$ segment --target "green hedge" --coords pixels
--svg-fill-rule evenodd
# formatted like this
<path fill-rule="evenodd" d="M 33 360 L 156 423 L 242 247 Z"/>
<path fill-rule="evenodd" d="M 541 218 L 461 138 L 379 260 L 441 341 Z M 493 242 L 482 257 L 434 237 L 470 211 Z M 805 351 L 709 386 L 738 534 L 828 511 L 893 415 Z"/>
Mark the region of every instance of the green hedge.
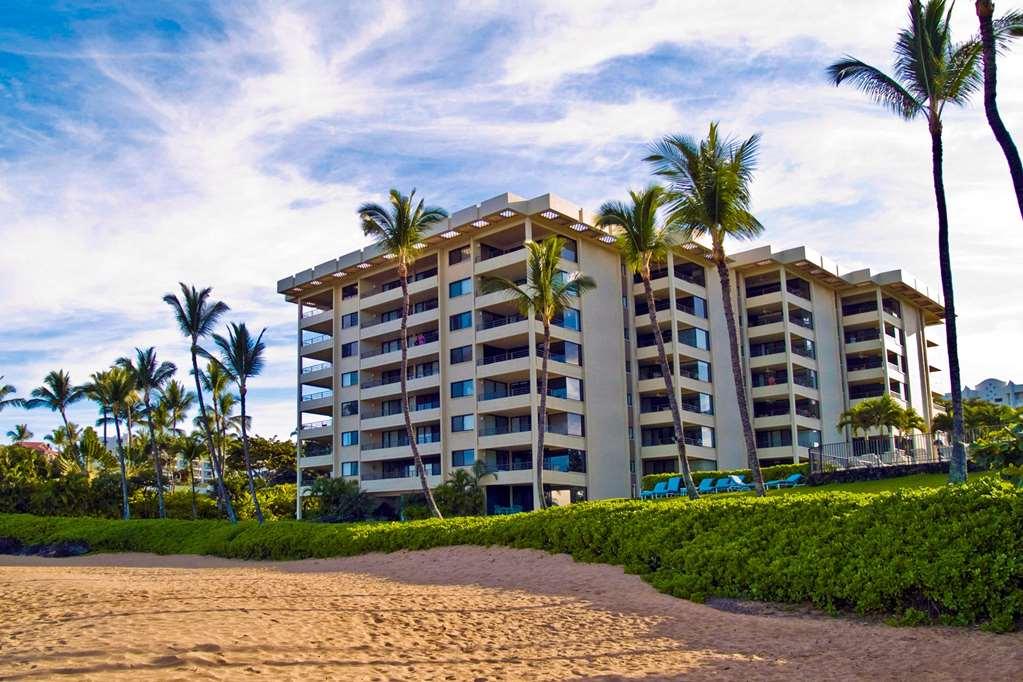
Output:
<path fill-rule="evenodd" d="M 910 622 L 925 618 L 953 624 L 986 623 L 992 629 L 1011 629 L 1023 613 L 1023 490 L 989 478 L 964 485 L 869 495 L 835 492 L 770 497 L 730 496 L 691 502 L 683 498 L 656 504 L 625 500 L 585 503 L 524 514 L 394 523 L 323 524 L 281 521 L 259 526 L 251 522 L 141 520 L 129 521 L 0 515 L 0 535 L 31 545 L 83 540 L 95 550 L 206 554 L 247 559 L 291 559 L 339 556 L 453 545 L 501 545 L 568 553 L 580 560 L 619 564 L 672 595 L 698 600 L 713 596 L 814 604 L 825 609 L 894 614 Z"/>
<path fill-rule="evenodd" d="M 788 464 L 762 467 L 762 474 L 765 481 L 783 479 L 794 473 L 800 473 L 807 477 L 809 476 L 809 464 Z M 704 479 L 709 478 L 713 479 L 722 478 L 732 475 L 736 475 L 750 477 L 751 473 L 750 469 L 735 469 L 731 470 L 711 471 L 692 471 L 694 481 L 697 485 Z M 680 476 L 676 471 L 667 473 L 645 475 L 642 479 L 642 490 L 651 490 L 659 481 L 666 481 L 673 477 Z"/>

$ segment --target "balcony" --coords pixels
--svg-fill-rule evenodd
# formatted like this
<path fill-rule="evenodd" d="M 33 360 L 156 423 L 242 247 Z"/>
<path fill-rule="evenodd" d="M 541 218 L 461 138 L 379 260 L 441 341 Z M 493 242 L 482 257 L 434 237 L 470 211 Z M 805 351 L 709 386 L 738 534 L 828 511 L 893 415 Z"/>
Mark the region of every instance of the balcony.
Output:
<path fill-rule="evenodd" d="M 302 337 L 300 355 L 303 357 L 308 357 L 320 360 L 328 360 L 332 359 L 333 347 L 333 339 L 330 335 L 324 334 L 313 334 Z"/>
<path fill-rule="evenodd" d="M 332 386 L 332 365 L 328 362 L 323 362 L 303 367 L 300 374 L 300 383 L 304 385 L 312 385 L 322 387 L 328 387 Z"/>
<path fill-rule="evenodd" d="M 389 282 L 381 286 L 370 288 L 363 296 L 360 302 L 360 306 L 363 310 L 402 300 L 402 293 L 399 285 L 394 285 Z M 428 271 L 422 274 L 427 275 L 417 280 L 409 282 L 408 289 L 410 297 L 434 290 L 438 284 L 436 268 L 432 268 L 432 275 Z"/>
<path fill-rule="evenodd" d="M 320 421 L 302 424 L 300 432 L 301 438 L 306 439 L 317 438 L 332 435 L 332 420 L 324 420 Z"/>
<path fill-rule="evenodd" d="M 330 309 L 324 309 L 303 306 L 300 325 L 300 329 L 323 333 L 329 333 L 333 327 L 333 311 Z"/>

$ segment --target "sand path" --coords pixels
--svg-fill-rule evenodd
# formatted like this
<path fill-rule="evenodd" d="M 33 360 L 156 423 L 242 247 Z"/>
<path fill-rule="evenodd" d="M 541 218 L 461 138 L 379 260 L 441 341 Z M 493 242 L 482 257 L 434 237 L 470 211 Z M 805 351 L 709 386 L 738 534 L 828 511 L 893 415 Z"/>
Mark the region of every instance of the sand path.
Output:
<path fill-rule="evenodd" d="M 454 547 L 421 552 L 281 563 L 252 563 L 186 556 L 100 555 L 64 559 L 0 556 L 0 679 L 48 679 L 70 675 L 90 679 L 372 679 L 459 680 L 620 679 L 1018 679 L 1023 678 L 1023 634 L 994 635 L 972 630 L 944 628 L 897 628 L 824 617 L 730 613 L 663 595 L 616 567 L 573 563 L 570 558 L 523 550 Z"/>

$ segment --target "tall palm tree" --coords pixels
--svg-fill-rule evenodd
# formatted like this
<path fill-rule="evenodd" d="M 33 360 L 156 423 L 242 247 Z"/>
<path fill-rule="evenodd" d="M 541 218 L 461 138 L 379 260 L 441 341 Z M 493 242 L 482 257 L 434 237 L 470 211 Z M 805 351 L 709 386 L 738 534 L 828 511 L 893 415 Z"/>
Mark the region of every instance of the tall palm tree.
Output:
<path fill-rule="evenodd" d="M 64 425 L 65 432 L 70 434 L 71 430 L 67 416 L 67 409 L 73 404 L 85 397 L 83 390 L 79 387 L 73 385 L 70 374 L 61 369 L 49 372 L 44 378 L 43 385 L 32 390 L 30 399 L 23 402 L 24 406 L 29 409 L 44 407 L 59 413 Z M 78 452 L 73 438 L 69 444 L 72 454 L 84 467 L 84 463 Z"/>
<path fill-rule="evenodd" d="M 441 514 L 435 502 L 427 480 L 424 463 L 420 454 L 411 420 L 407 389 L 408 355 L 407 324 L 410 306 L 408 287 L 409 270 L 424 246 L 423 241 L 427 229 L 447 217 L 447 212 L 442 208 L 425 206 L 422 199 L 415 203 L 415 188 L 407 197 L 395 189 L 389 191 L 389 207 L 374 203 L 365 203 L 358 209 L 364 234 L 373 239 L 383 252 L 393 257 L 400 280 L 402 295 L 400 338 L 401 354 L 400 383 L 401 401 L 407 436 L 424 496 L 433 515 L 441 519 Z"/>
<path fill-rule="evenodd" d="M 648 307 L 648 313 L 653 330 L 663 377 L 672 415 L 680 469 L 684 479 L 689 499 L 699 498 L 687 458 L 682 418 L 675 391 L 673 375 L 668 363 L 662 332 L 658 324 L 656 306 L 651 281 L 651 264 L 667 262 L 671 249 L 678 244 L 678 231 L 665 226 L 658 218 L 658 212 L 667 201 L 663 187 L 652 185 L 639 192 L 630 191 L 631 205 L 618 201 L 608 201 L 601 206 L 596 221 L 597 225 L 612 228 L 618 228 L 617 241 L 619 249 L 628 268 L 642 279 Z"/>
<path fill-rule="evenodd" d="M 109 400 L 116 435 L 118 460 L 120 470 L 122 499 L 122 518 L 126 520 L 130 519 L 130 512 L 128 488 L 128 475 L 125 449 L 120 426 L 122 413 L 126 418 L 130 415 L 135 393 L 135 380 L 131 372 L 122 367 L 116 365 L 104 373 L 105 393 L 104 397 Z"/>
<path fill-rule="evenodd" d="M 212 333 L 218 321 L 230 308 L 221 301 L 210 301 L 211 287 L 200 289 L 180 283 L 181 298 L 173 294 L 167 294 L 162 298 L 174 311 L 176 321 L 182 334 L 190 340 L 190 348 L 192 368 L 201 419 L 201 425 L 206 436 L 207 448 L 213 458 L 214 446 L 202 390 L 198 359 L 201 349 L 198 341 Z M 236 523 L 237 519 L 229 494 L 223 483 L 223 472 L 214 459 L 214 475 L 218 495 L 231 522 Z"/>
<path fill-rule="evenodd" d="M 16 388 L 10 384 L 3 384 L 4 376 L 0 374 L 0 412 L 9 407 L 23 407 L 25 400 L 17 398 L 8 398 L 16 393 Z"/>
<path fill-rule="evenodd" d="M 990 127 L 1002 150 L 1008 164 L 1021 216 L 1023 216 L 1023 168 L 1017 148 L 1010 134 L 1004 125 L 997 107 L 997 99 L 996 56 L 1003 43 L 1009 39 L 1023 35 L 1023 13 L 1013 10 L 998 19 L 994 19 L 994 3 L 990 0 L 976 0 L 975 7 L 980 27 L 980 40 L 982 49 L 984 100 L 985 113 Z"/>
<path fill-rule="evenodd" d="M 179 436 L 184 434 L 178 427 L 178 424 L 185 420 L 187 411 L 191 408 L 195 401 L 195 393 L 189 390 L 180 382 L 176 380 L 170 380 L 164 389 L 161 395 L 160 401 L 167 413 L 168 426 L 172 434 Z"/>
<path fill-rule="evenodd" d="M 83 469 L 85 468 L 84 458 L 79 455 L 76 448 L 79 435 L 79 426 L 71 421 L 65 426 L 60 426 L 54 429 L 51 433 L 44 436 L 43 439 L 52 444 L 58 451 L 60 455 L 65 456 L 76 462 L 77 466 Z"/>
<path fill-rule="evenodd" d="M 102 416 L 99 422 L 102 426 L 103 432 L 103 443 L 105 448 L 108 441 L 108 427 L 111 412 L 113 408 L 109 393 L 110 386 L 107 372 L 94 372 L 87 383 L 81 387 L 86 397 L 98 404 Z"/>
<path fill-rule="evenodd" d="M 953 281 L 950 255 L 948 218 L 943 178 L 942 115 L 946 104 L 964 105 L 981 84 L 977 69 L 980 47 L 976 40 L 960 44 L 953 43 L 949 27 L 950 11 L 946 11 L 946 0 L 928 0 L 924 6 L 919 0 L 910 0 L 909 27 L 900 31 L 895 46 L 895 75 L 891 76 L 857 59 L 847 56 L 831 65 L 827 71 L 836 85 L 847 81 L 884 107 L 908 121 L 921 116 L 927 121 L 931 139 L 933 180 L 938 216 L 938 248 L 943 294 L 946 311 L 945 321 L 953 411 L 953 449 L 949 474 L 951 482 L 964 482 L 967 476 L 962 415 L 962 400 Z"/>
<path fill-rule="evenodd" d="M 256 493 L 254 478 L 249 452 L 249 446 L 246 421 L 246 408 L 247 380 L 259 374 L 264 366 L 265 344 L 261 341 L 266 329 L 253 339 L 245 324 L 230 323 L 226 337 L 213 333 L 213 340 L 220 351 L 220 362 L 238 386 L 241 416 L 240 422 L 243 454 L 246 468 L 249 490 L 253 500 L 257 523 L 262 524 L 264 520 Z"/>
<path fill-rule="evenodd" d="M 709 236 L 712 244 L 712 256 L 720 281 L 737 402 L 749 464 L 757 495 L 762 496 L 765 492 L 749 410 L 744 372 L 740 357 L 737 326 L 732 297 L 731 278 L 726 259 L 725 242 L 727 238 L 743 240 L 755 238 L 763 232 L 763 226 L 750 212 L 750 185 L 756 164 L 760 135 L 754 135 L 741 142 L 719 136 L 717 122 L 712 122 L 706 139 L 699 141 L 687 136 L 670 136 L 653 145 L 646 161 L 652 164 L 655 174 L 665 178 L 669 184 L 667 191 L 668 223 L 683 231 L 688 240 Z"/>
<path fill-rule="evenodd" d="M 165 361 L 159 362 L 154 347 L 144 348 L 136 348 L 134 361 L 129 356 L 118 359 L 117 364 L 129 370 L 134 376 L 136 387 L 141 393 L 148 427 L 150 444 L 155 470 L 156 487 L 159 518 L 165 518 L 162 472 L 162 459 L 157 445 L 156 432 L 154 426 L 154 393 L 159 393 L 176 371 L 176 367 L 173 363 Z"/>
<path fill-rule="evenodd" d="M 175 441 L 174 448 L 177 453 L 184 459 L 188 467 L 191 492 L 192 518 L 194 519 L 198 518 L 198 514 L 196 498 L 196 489 L 194 471 L 194 462 L 202 460 L 205 448 L 201 435 L 193 432 L 192 434 L 179 436 Z"/>
<path fill-rule="evenodd" d="M 12 429 L 8 431 L 6 435 L 11 439 L 12 444 L 17 444 L 31 439 L 33 435 L 26 424 L 16 424 Z"/>
<path fill-rule="evenodd" d="M 523 317 L 538 318 L 543 326 L 543 353 L 541 365 L 535 470 L 536 496 L 541 509 L 546 506 L 543 485 L 544 446 L 547 418 L 546 410 L 552 322 L 572 306 L 572 297 L 581 296 L 584 291 L 596 288 L 593 279 L 578 271 L 566 273 L 559 269 L 561 255 L 567 243 L 561 236 L 552 236 L 540 242 L 527 241 L 527 284 L 520 285 L 506 278 L 485 278 L 482 283 L 483 293 L 507 292 Z"/>

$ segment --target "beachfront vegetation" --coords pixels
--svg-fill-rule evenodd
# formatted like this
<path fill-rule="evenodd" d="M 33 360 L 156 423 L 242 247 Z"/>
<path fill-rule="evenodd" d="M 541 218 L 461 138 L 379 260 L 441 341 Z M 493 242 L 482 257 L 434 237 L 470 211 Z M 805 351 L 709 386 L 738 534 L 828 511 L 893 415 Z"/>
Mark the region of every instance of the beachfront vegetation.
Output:
<path fill-rule="evenodd" d="M 726 597 L 809 604 L 834 612 L 844 610 L 961 625 L 980 623 L 995 631 L 1013 629 L 1023 614 L 1023 491 L 989 476 L 961 485 L 873 494 L 825 492 L 771 496 L 727 495 L 692 501 L 682 497 L 654 504 L 625 500 L 582 503 L 517 515 L 436 519 L 405 523 L 315 524 L 283 522 L 265 524 L 158 520 L 132 522 L 9 515 L 0 516 L 0 536 L 31 545 L 70 541 L 87 543 L 93 551 L 132 551 L 203 554 L 250 559 L 300 559 L 460 545 L 500 545 L 568 553 L 580 560 L 623 565 L 664 592 L 693 600 Z"/>

